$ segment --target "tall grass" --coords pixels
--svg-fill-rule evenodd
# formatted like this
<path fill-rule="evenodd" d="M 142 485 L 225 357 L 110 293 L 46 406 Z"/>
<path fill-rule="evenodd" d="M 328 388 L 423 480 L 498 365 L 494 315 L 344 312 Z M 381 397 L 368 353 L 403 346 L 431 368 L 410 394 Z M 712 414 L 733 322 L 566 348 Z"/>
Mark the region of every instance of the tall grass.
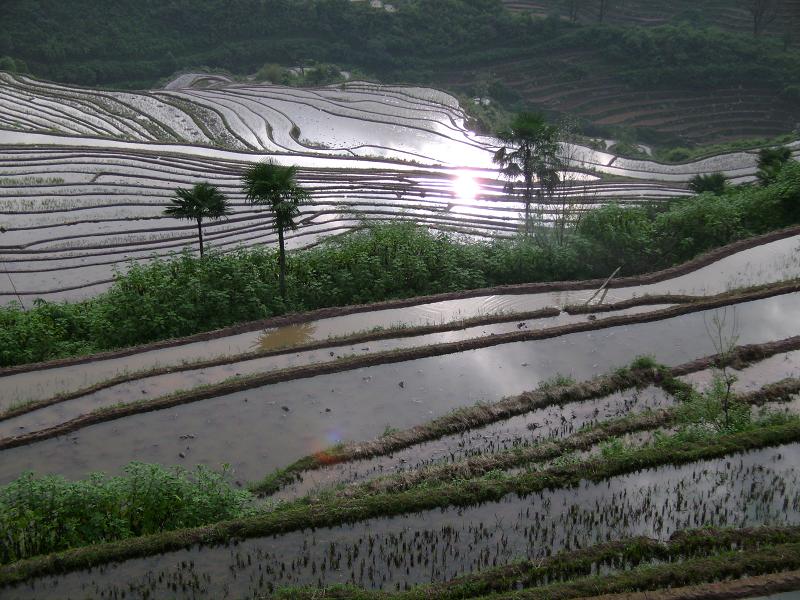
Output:
<path fill-rule="evenodd" d="M 32 556 L 81 546 L 207 524 L 222 520 L 245 516 L 251 497 L 250 492 L 233 489 L 225 479 L 225 475 L 200 467 L 191 472 L 178 468 L 168 469 L 161 466 L 134 462 L 126 466 L 124 475 L 110 478 L 98 473 L 83 481 L 68 481 L 59 476 L 36 477 L 29 473 L 0 488 L 0 563 L 8 563 Z"/>

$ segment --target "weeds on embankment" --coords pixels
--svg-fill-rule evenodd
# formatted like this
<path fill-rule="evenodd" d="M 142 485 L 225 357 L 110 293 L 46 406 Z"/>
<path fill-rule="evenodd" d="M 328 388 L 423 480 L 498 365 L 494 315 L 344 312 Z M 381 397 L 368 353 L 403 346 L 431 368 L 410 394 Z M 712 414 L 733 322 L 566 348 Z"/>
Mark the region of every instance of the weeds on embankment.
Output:
<path fill-rule="evenodd" d="M 68 481 L 59 476 L 36 477 L 29 473 L 0 488 L 0 527 L 3 543 L 0 547 L 0 565 L 33 556 L 106 541 L 148 535 L 164 531 L 197 526 L 246 515 L 252 499 L 248 492 L 234 489 L 225 478 L 225 473 L 219 474 L 202 467 L 190 472 L 178 467 L 172 468 L 133 462 L 126 467 L 124 475 L 109 478 L 97 473 L 82 481 Z"/>

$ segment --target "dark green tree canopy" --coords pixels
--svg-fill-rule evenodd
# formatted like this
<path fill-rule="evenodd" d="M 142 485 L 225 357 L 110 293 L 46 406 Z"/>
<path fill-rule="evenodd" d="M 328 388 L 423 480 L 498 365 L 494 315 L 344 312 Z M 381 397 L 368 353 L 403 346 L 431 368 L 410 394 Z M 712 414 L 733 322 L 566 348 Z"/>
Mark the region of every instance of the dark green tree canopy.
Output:
<path fill-rule="evenodd" d="M 232 214 L 226 196 L 218 188 L 206 182 L 202 182 L 188 189 L 177 189 L 175 197 L 171 199 L 171 205 L 164 210 L 164 214 L 173 218 L 193 220 L 217 219 Z"/>
<path fill-rule="evenodd" d="M 792 153 L 791 149 L 784 146 L 763 149 L 759 152 L 757 177 L 762 185 L 767 186 L 776 180 L 779 173 L 785 164 L 791 159 Z"/>
<path fill-rule="evenodd" d="M 164 215 L 175 218 L 196 221 L 198 228 L 199 245 L 201 257 L 204 253 L 202 226 L 202 222 L 207 219 L 218 219 L 230 215 L 231 211 L 227 198 L 218 188 L 206 182 L 201 182 L 189 189 L 183 188 L 175 190 L 175 197 L 171 199 L 171 204 L 164 211 Z"/>
<path fill-rule="evenodd" d="M 286 268 L 285 231 L 298 229 L 296 220 L 300 213 L 299 207 L 309 199 L 309 193 L 296 182 L 297 166 L 281 166 L 269 160 L 254 165 L 247 169 L 243 177 L 243 187 L 248 202 L 268 207 L 274 217 L 273 228 L 278 232 L 280 292 L 282 297 L 286 300 Z"/>
<path fill-rule="evenodd" d="M 255 204 L 267 206 L 272 212 L 275 218 L 274 229 L 278 231 L 297 230 L 296 218 L 299 214 L 299 206 L 308 200 L 309 196 L 306 190 L 296 183 L 297 170 L 296 166 L 282 166 L 269 161 L 254 165 L 246 171 L 243 178 L 245 195 L 248 202 Z"/>
<path fill-rule="evenodd" d="M 504 145 L 495 153 L 494 162 L 500 166 L 501 172 L 509 181 L 522 177 L 526 183 L 531 182 L 536 178 L 548 189 L 558 183 L 557 172 L 561 165 L 558 157 L 559 145 L 558 128 L 547 123 L 542 114 L 523 112 L 518 114 L 507 128 L 498 132 L 498 137 Z"/>
<path fill-rule="evenodd" d="M 720 173 L 714 173 L 710 174 L 699 174 L 692 178 L 689 184 L 689 188 L 697 194 L 709 192 L 718 195 L 722 195 L 726 190 L 727 186 L 727 182 L 724 174 Z"/>
<path fill-rule="evenodd" d="M 521 178 L 524 185 L 522 194 L 525 203 L 526 231 L 531 232 L 531 206 L 534 196 L 534 181 L 539 180 L 539 195 L 552 196 L 560 181 L 559 174 L 562 164 L 559 158 L 559 129 L 549 124 L 541 114 L 523 112 L 518 114 L 507 128 L 498 132 L 498 137 L 504 145 L 494 154 L 494 162 L 499 165 L 501 175 L 508 180 L 506 187 L 507 192 L 514 192 L 517 181 Z"/>

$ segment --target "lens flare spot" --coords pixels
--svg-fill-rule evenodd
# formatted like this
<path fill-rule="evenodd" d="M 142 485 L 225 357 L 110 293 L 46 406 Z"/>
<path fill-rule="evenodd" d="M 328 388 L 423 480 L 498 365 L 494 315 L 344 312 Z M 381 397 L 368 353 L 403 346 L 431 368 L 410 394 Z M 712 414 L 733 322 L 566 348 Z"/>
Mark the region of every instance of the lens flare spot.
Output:
<path fill-rule="evenodd" d="M 471 175 L 463 173 L 458 175 L 452 182 L 452 186 L 453 192 L 457 198 L 463 201 L 470 201 L 475 200 L 481 190 L 479 183 Z"/>

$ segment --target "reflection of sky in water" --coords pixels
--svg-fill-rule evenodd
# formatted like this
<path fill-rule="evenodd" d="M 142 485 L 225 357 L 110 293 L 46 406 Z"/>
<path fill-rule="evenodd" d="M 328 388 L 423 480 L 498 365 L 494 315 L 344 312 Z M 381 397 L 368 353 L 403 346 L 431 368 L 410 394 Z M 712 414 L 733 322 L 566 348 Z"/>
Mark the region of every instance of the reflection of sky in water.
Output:
<path fill-rule="evenodd" d="M 116 471 L 133 457 L 149 462 L 217 465 L 230 462 L 240 477 L 251 479 L 329 445 L 330 437 L 360 441 L 381 435 L 387 425 L 401 429 L 419 424 L 456 408 L 534 389 L 538 383 L 560 373 L 581 381 L 629 363 L 636 356 L 647 352 L 666 365 L 676 365 L 715 352 L 705 330 L 703 312 L 658 322 L 638 324 L 532 342 L 521 342 L 449 355 L 376 366 L 281 383 L 85 428 L 75 435 L 5 451 L 0 468 L 0 480 L 8 480 L 24 470 L 54 470 L 73 477 L 94 470 Z M 800 334 L 800 293 L 738 305 L 737 312 L 742 325 L 739 344 L 758 343 Z M 189 444 L 179 437 L 186 433 L 197 435 Z M 179 451 L 186 453 L 186 459 L 177 459 Z"/>
<path fill-rule="evenodd" d="M 452 188 L 455 195 L 456 199 L 464 201 L 474 201 L 477 196 L 481 193 L 481 187 L 474 177 L 466 173 L 461 173 L 452 180 Z"/>

